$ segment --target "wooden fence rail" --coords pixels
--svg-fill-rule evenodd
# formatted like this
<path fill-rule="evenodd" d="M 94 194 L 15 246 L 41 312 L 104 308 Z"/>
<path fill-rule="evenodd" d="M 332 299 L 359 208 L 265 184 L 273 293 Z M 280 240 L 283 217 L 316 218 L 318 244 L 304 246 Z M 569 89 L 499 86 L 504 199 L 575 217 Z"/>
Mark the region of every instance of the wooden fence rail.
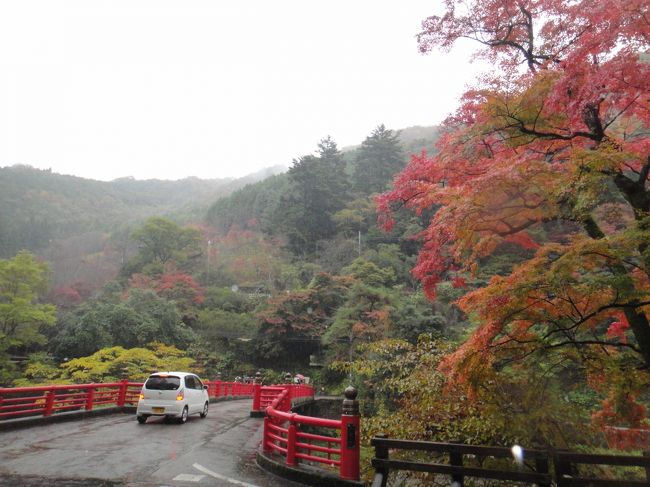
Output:
<path fill-rule="evenodd" d="M 375 448 L 375 457 L 371 460 L 376 473 L 371 487 L 386 487 L 389 474 L 393 471 L 403 470 L 448 475 L 453 486 L 463 487 L 466 477 L 484 479 L 521 482 L 542 487 L 621 487 L 650 486 L 650 452 L 644 452 L 644 456 L 618 455 L 602 455 L 586 454 L 564 451 L 556 451 L 552 456 L 547 450 L 529 449 L 521 449 L 521 462 L 509 461 L 510 466 L 501 468 L 482 468 L 485 459 L 513 459 L 513 451 L 509 448 L 468 445 L 457 443 L 446 443 L 390 439 L 385 435 L 377 435 L 372 440 L 372 444 Z M 591 476 L 582 476 L 578 468 L 579 464 L 644 468 L 646 480 L 598 478 Z M 416 461 L 390 458 L 390 453 L 396 453 L 401 451 L 432 452 L 438 454 L 435 462 Z M 465 458 L 472 458 L 472 465 L 465 464 Z M 554 468 L 550 469 L 551 459 Z"/>

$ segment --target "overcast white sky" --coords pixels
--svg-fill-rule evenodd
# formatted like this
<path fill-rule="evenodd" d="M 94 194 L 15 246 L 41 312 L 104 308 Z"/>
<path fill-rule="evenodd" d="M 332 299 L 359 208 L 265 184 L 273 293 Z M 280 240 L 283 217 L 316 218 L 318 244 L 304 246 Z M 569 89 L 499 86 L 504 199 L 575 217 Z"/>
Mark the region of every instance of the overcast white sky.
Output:
<path fill-rule="evenodd" d="M 435 125 L 452 111 L 465 84 L 472 82 L 479 68 L 468 63 L 469 52 L 458 48 L 448 55 L 435 53 L 424 56 L 418 53 L 415 38 L 424 17 L 441 12 L 440 0 L 249 0 L 243 1 L 195 0 L 56 1 L 0 0 L 0 166 L 23 164 L 88 178 L 109 180 L 121 177 L 176 179 L 192 176 L 204 178 L 239 177 L 271 165 L 290 165 L 293 158 L 313 152 L 319 139 L 330 134 L 341 147 L 360 143 L 380 122 L 393 129 L 417 125 Z"/>

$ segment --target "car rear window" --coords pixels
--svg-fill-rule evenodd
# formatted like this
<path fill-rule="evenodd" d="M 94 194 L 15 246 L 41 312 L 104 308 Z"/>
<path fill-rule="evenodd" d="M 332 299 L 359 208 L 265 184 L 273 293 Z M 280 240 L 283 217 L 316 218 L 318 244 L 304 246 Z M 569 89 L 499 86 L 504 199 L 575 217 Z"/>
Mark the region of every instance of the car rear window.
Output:
<path fill-rule="evenodd" d="M 152 376 L 145 382 L 145 388 L 152 390 L 175 390 L 179 388 L 180 384 L 180 378 L 175 376 Z"/>

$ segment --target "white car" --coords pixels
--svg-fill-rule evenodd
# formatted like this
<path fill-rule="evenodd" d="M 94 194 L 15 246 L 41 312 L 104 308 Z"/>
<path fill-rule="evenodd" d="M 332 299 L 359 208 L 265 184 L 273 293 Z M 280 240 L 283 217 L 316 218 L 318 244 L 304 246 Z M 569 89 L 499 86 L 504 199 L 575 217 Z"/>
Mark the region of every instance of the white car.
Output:
<path fill-rule="evenodd" d="M 158 416 L 168 418 L 175 418 L 181 423 L 185 423 L 190 415 L 198 413 L 202 419 L 207 416 L 209 405 L 209 398 L 207 388 L 202 382 L 197 375 L 185 372 L 158 372 L 149 376 L 142 388 L 140 395 L 136 413 L 138 422 L 143 425 L 149 416 Z"/>

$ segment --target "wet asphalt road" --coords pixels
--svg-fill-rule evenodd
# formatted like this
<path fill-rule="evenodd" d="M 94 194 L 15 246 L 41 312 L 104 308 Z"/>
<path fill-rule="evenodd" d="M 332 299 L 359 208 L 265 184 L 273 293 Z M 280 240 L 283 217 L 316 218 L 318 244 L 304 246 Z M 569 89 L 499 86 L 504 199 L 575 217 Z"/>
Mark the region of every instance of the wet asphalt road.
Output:
<path fill-rule="evenodd" d="M 162 419 L 150 418 L 145 425 L 138 424 L 134 414 L 119 414 L 0 432 L 0 486 L 78 487 L 83 486 L 107 487 L 111 486 L 230 487 L 291 487 L 299 485 L 271 475 L 260 469 L 255 462 L 255 453 L 261 437 L 262 420 L 249 417 L 250 403 L 250 399 L 211 404 L 207 419 L 191 416 L 186 424 L 165 423 Z"/>

